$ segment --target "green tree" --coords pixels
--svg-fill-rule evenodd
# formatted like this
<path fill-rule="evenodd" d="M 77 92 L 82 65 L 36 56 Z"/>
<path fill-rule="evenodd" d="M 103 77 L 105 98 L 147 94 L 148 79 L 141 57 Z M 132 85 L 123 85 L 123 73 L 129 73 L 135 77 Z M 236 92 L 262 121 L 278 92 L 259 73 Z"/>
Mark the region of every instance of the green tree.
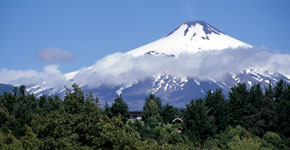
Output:
<path fill-rule="evenodd" d="M 14 137 L 10 132 L 7 134 L 3 134 L 5 133 L 0 132 L 0 149 L 3 150 L 1 149 L 6 150 L 24 150 L 24 148 L 22 146 L 21 142 Z"/>
<path fill-rule="evenodd" d="M 34 119 L 37 114 L 37 109 L 38 107 L 37 102 L 38 104 L 37 100 L 33 94 L 30 94 L 22 96 L 23 95 L 21 95 L 17 97 L 17 101 L 13 109 L 12 115 L 15 117 L 16 121 L 15 120 L 13 127 L 12 125 L 12 130 L 14 133 L 14 134 L 16 137 L 23 136 L 25 132 L 25 128 L 24 126 L 25 124 L 30 125 L 30 122 Z"/>
<path fill-rule="evenodd" d="M 240 138 L 239 136 L 235 136 L 232 141 L 228 143 L 228 146 L 230 150 L 271 150 L 270 148 L 266 148 L 262 146 L 262 144 L 259 140 L 255 140 L 251 138 Z"/>
<path fill-rule="evenodd" d="M 278 118 L 279 118 L 278 123 L 278 130 L 282 135 L 286 137 L 290 137 L 290 116 L 289 118 L 290 110 L 290 85 L 287 85 L 283 90 L 281 96 L 279 97 L 279 101 L 277 110 Z"/>
<path fill-rule="evenodd" d="M 2 107 L 2 109 L 0 106 L 0 128 L 3 127 L 5 123 L 9 120 L 9 112 L 7 112 L 7 109 Z"/>
<path fill-rule="evenodd" d="M 97 139 L 96 137 L 100 136 L 98 130 L 99 127 L 102 126 L 101 121 L 103 116 L 102 111 L 98 108 L 97 99 L 94 99 L 90 93 L 85 98 L 80 88 L 79 89 L 77 85 L 73 85 L 74 92 L 67 92 L 63 106 L 58 108 L 57 110 L 52 111 L 47 115 L 43 116 L 39 116 L 32 122 L 32 126 L 33 126 L 38 136 L 42 140 L 42 144 L 40 145 L 40 149 L 88 149 L 88 147 L 93 147 L 94 143 L 92 142 Z"/>
<path fill-rule="evenodd" d="M 261 114 L 263 113 L 262 110 L 264 103 L 264 97 L 260 84 L 256 84 L 251 87 L 248 93 L 248 96 L 246 100 L 246 105 L 244 109 L 245 111 L 243 115 L 241 117 L 241 125 L 247 129 L 247 130 L 256 135 L 262 136 L 264 133 L 264 126 L 265 122 L 263 116 L 268 114 Z"/>
<path fill-rule="evenodd" d="M 276 109 L 277 109 L 276 104 L 273 97 L 274 97 L 274 93 L 271 83 L 270 85 L 269 83 L 268 88 L 265 89 L 265 95 L 263 100 L 263 104 L 261 110 L 261 117 L 263 118 L 263 122 L 261 122 L 263 126 L 264 133 L 268 131 L 273 131 L 271 132 L 277 131 L 278 115 Z"/>
<path fill-rule="evenodd" d="M 120 116 L 118 117 L 114 117 L 111 119 L 107 120 L 105 119 L 102 125 L 103 126 L 99 126 L 99 132 L 96 137 L 97 137 L 93 143 L 97 146 L 94 148 L 109 149 L 114 149 L 118 150 L 129 149 L 138 149 L 138 148 L 141 144 L 141 140 L 139 133 L 128 125 L 125 125 L 122 120 Z"/>
<path fill-rule="evenodd" d="M 178 113 L 178 109 L 171 105 L 170 105 L 167 103 L 166 105 L 162 106 L 162 109 L 161 116 L 164 123 L 171 123 L 172 121 L 173 120 L 177 117 Z"/>
<path fill-rule="evenodd" d="M 106 101 L 104 108 L 104 114 L 110 118 L 112 118 L 113 115 L 111 111 L 111 108 L 107 102 Z"/>
<path fill-rule="evenodd" d="M 242 139 L 246 138 L 247 139 L 254 139 L 258 138 L 249 132 L 244 128 L 238 125 L 239 126 L 234 127 L 230 126 L 225 129 L 225 130 L 221 132 L 217 135 L 215 136 L 218 141 L 220 149 L 230 149 L 230 145 L 229 147 L 228 143 L 231 143 L 235 137 L 239 137 L 240 138 L 239 141 L 242 137 Z"/>
<path fill-rule="evenodd" d="M 142 119 L 144 119 L 145 123 L 152 122 L 159 122 L 161 121 L 160 110 L 160 109 L 153 99 L 149 100 L 148 102 L 147 99 L 143 108 L 143 112 Z"/>
<path fill-rule="evenodd" d="M 184 124 L 185 130 L 190 139 L 194 141 L 195 140 L 203 142 L 205 140 L 209 137 L 213 135 L 216 131 L 216 129 L 214 117 L 209 115 L 209 111 L 210 111 L 203 100 L 201 99 L 196 99 L 195 101 L 193 100 L 188 104 L 186 106 L 186 112 L 184 118 Z"/>
<path fill-rule="evenodd" d="M 43 116 L 38 116 L 32 123 L 34 129 L 41 140 L 40 149 L 136 149 L 140 142 L 140 136 L 138 132 L 133 128 L 128 125 L 124 124 L 122 120 L 120 115 L 115 117 L 109 118 L 104 114 L 104 111 L 98 108 L 97 99 L 94 99 L 90 93 L 84 98 L 81 90 L 78 86 L 74 85 L 74 92 L 69 92 L 67 93 L 63 109 L 61 106 L 58 110 L 52 111 L 47 115 Z"/>
<path fill-rule="evenodd" d="M 285 84 L 283 80 L 282 79 L 278 82 L 277 82 L 275 87 L 274 88 L 274 97 L 275 101 L 279 102 L 280 101 L 280 97 L 282 96 L 283 91 L 285 87 Z"/>
<path fill-rule="evenodd" d="M 247 84 L 241 84 L 239 83 L 232 88 L 231 87 L 231 91 L 229 94 L 229 106 L 230 110 L 228 114 L 229 120 L 228 124 L 231 125 L 244 125 L 244 121 L 240 119 L 247 113 L 246 109 L 248 96 L 249 95 L 248 92 L 246 85 Z"/>
<path fill-rule="evenodd" d="M 218 132 L 225 129 L 227 126 L 228 119 L 227 116 L 228 112 L 228 108 L 226 103 L 224 94 L 223 94 L 221 89 L 217 89 L 216 91 L 212 93 L 212 91 L 208 91 L 206 96 L 205 99 L 205 104 L 209 109 L 209 114 L 207 115 L 214 116 L 215 120 L 215 124 L 217 128 L 217 132 Z"/>
<path fill-rule="evenodd" d="M 38 138 L 37 140 L 36 134 L 34 134 L 32 130 L 29 126 L 25 125 L 26 130 L 25 132 L 25 136 L 22 136 L 20 140 L 22 144 L 22 147 L 26 150 L 34 150 L 39 149 L 40 142 Z"/>
<path fill-rule="evenodd" d="M 50 96 L 49 95 L 47 99 L 48 103 L 47 105 L 48 111 L 52 111 L 59 110 L 62 106 L 63 108 L 63 102 L 59 96 L 53 96 L 55 97 Z"/>
<path fill-rule="evenodd" d="M 25 96 L 26 89 L 25 91 L 26 87 L 23 85 L 21 85 L 19 89 L 19 93 L 20 91 L 19 95 L 21 96 Z"/>
<path fill-rule="evenodd" d="M 264 147 L 272 148 L 274 150 L 288 149 L 290 148 L 286 146 L 283 141 L 281 137 L 277 134 L 273 132 L 268 132 L 263 136 L 263 140 L 262 142 Z"/>
<path fill-rule="evenodd" d="M 16 96 L 11 93 L 4 93 L 4 95 L 0 95 L 0 106 L 5 107 L 9 113 L 12 113 L 15 107 L 16 103 L 18 103 L 17 98 L 17 96 Z"/>
<path fill-rule="evenodd" d="M 74 114 L 78 114 L 82 112 L 83 104 L 84 104 L 85 98 L 83 91 L 81 89 L 78 85 L 74 83 L 72 86 L 73 88 L 73 92 L 71 92 L 71 90 L 67 88 L 66 87 L 66 92 L 67 92 L 65 97 L 64 100 L 65 111 L 68 113 Z"/>
<path fill-rule="evenodd" d="M 154 94 L 150 94 L 147 98 L 146 96 L 145 103 L 151 101 L 149 100 L 154 100 L 155 104 L 158 106 L 159 110 L 160 111 L 161 111 L 162 103 L 160 98 L 155 96 Z"/>
<path fill-rule="evenodd" d="M 274 91 L 271 83 L 270 84 L 269 82 L 268 87 L 265 88 L 265 97 L 267 97 L 271 99 L 273 99 L 274 95 Z"/>
<path fill-rule="evenodd" d="M 257 85 L 254 85 L 250 88 L 248 99 L 246 99 L 247 104 L 249 104 L 254 105 L 252 106 L 258 109 L 260 109 L 263 105 L 263 103 L 264 95 L 262 90 L 260 84 L 255 84 Z"/>
<path fill-rule="evenodd" d="M 175 145 L 179 143 L 181 144 L 185 144 L 184 145 L 189 142 L 187 136 L 184 134 L 183 134 L 173 131 L 173 133 L 172 131 L 168 137 L 168 143 L 171 144 Z"/>
<path fill-rule="evenodd" d="M 122 119 L 124 123 L 127 121 L 130 115 L 129 114 L 128 106 L 126 102 L 124 101 L 122 96 L 121 95 L 117 95 L 115 99 L 115 101 L 112 105 L 111 109 L 110 109 L 113 116 L 116 116 L 121 115 L 123 119 Z"/>
<path fill-rule="evenodd" d="M 145 103 L 143 107 L 143 113 L 142 118 L 146 123 L 151 116 L 151 121 L 152 119 L 153 118 L 154 118 L 153 120 L 161 121 L 162 117 L 161 119 L 161 112 L 162 106 L 161 99 L 159 97 L 155 97 L 155 95 L 151 94 L 145 99 Z"/>
<path fill-rule="evenodd" d="M 170 135 L 165 128 L 162 128 L 160 131 L 160 136 L 158 138 L 158 143 L 162 145 L 163 144 L 167 143 L 168 141 L 169 135 Z"/>
<path fill-rule="evenodd" d="M 13 92 L 14 96 L 17 96 L 18 91 L 18 87 L 16 85 L 13 89 Z"/>

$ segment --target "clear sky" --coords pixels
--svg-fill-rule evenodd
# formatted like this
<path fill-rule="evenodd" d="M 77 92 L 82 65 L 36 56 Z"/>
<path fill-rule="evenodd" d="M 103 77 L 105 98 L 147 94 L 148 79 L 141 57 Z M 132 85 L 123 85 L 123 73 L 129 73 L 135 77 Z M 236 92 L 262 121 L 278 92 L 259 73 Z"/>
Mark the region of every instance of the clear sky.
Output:
<path fill-rule="evenodd" d="M 69 0 L 0 0 L 0 69 L 6 68 L 19 70 L 26 69 L 42 70 L 43 67 L 50 64 L 59 64 L 61 72 L 68 72 L 77 70 L 84 66 L 88 66 L 105 56 L 117 52 L 125 52 L 153 41 L 168 34 L 179 25 L 186 21 L 197 20 L 203 20 L 229 35 L 240 40 L 255 46 L 263 47 L 285 53 L 290 53 L 290 0 L 183 0 Z"/>

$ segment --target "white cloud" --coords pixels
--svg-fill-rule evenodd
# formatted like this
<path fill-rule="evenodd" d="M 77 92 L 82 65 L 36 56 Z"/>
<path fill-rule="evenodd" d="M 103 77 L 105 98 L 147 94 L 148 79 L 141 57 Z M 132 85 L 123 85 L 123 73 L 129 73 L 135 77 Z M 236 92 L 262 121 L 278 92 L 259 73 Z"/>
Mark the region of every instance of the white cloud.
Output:
<path fill-rule="evenodd" d="M 52 87 L 57 89 L 61 89 L 66 85 L 68 86 L 72 84 L 66 80 L 64 76 L 59 70 L 57 65 L 49 65 L 44 67 L 43 72 L 39 72 L 34 70 L 11 70 L 5 69 L 5 68 L 0 70 L 0 83 L 4 83 L 16 85 L 22 85 L 30 86 L 39 85 L 45 87 Z"/>
<path fill-rule="evenodd" d="M 236 73 L 245 69 L 256 68 L 273 72 L 279 72 L 290 76 L 290 54 L 284 54 L 274 53 L 264 49 L 254 48 L 249 49 L 230 49 L 219 51 L 207 51 L 194 54 L 182 54 L 178 57 L 160 56 L 143 56 L 135 57 L 125 53 L 116 53 L 103 58 L 90 67 L 80 69 L 73 79 L 77 84 L 86 85 L 93 87 L 97 87 L 102 84 L 113 85 L 129 85 L 137 81 L 143 80 L 155 74 L 163 72 L 178 77 L 195 77 L 202 80 L 213 79 L 219 80 L 224 74 L 229 72 Z M 47 87 L 62 88 L 66 85 L 69 86 L 72 82 L 65 78 L 65 74 L 60 72 L 57 65 L 50 65 L 45 67 L 41 73 L 33 70 L 16 70 L 0 69 L 0 82 L 19 85 L 20 84 L 31 85 L 39 84 Z"/>
<path fill-rule="evenodd" d="M 60 70 L 57 68 L 60 66 L 56 65 L 47 65 L 49 66 L 45 66 L 43 70 L 44 70 L 44 72 L 51 74 L 61 74 Z"/>
<path fill-rule="evenodd" d="M 71 61 L 75 59 L 74 55 L 69 51 L 64 50 L 60 48 L 45 48 L 38 52 L 37 57 L 41 60 L 48 63 L 58 63 L 67 62 Z"/>
<path fill-rule="evenodd" d="M 270 52 L 266 50 L 257 48 L 252 48 L 250 49 L 234 49 L 236 50 L 229 49 L 221 51 L 207 51 L 194 54 L 183 54 L 176 58 L 165 56 L 144 56 L 136 57 L 123 53 L 116 53 L 108 56 L 98 61 L 90 68 L 83 68 L 75 77 L 75 81 L 78 83 L 84 84 L 92 86 L 97 86 L 101 84 L 110 84 L 114 85 L 131 84 L 138 80 L 142 80 L 160 72 L 167 73 L 174 76 L 181 77 L 196 77 L 202 80 L 213 79 L 219 80 L 224 74 L 229 72 L 236 73 L 243 70 L 243 69 L 254 68 L 266 70 L 274 72 L 279 72 L 290 75 L 290 55 L 286 54 L 281 54 Z"/>

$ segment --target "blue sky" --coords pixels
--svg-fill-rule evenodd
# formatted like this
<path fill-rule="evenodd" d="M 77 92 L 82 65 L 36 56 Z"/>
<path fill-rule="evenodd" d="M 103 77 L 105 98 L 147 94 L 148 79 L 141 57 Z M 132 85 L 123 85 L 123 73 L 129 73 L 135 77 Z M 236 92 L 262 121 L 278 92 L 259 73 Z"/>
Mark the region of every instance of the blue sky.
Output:
<path fill-rule="evenodd" d="M 290 53 L 290 0 L 284 0 L 212 0 L 124 0 L 120 1 L 106 0 L 87 0 L 85 1 L 77 0 L 0 0 L 0 69 L 5 68 L 18 70 L 27 69 L 42 70 L 43 67 L 49 64 L 59 64 L 61 72 L 70 72 L 92 64 L 104 56 L 117 52 L 125 52 L 153 41 L 167 34 L 183 22 L 191 20 L 203 20 L 214 26 L 228 35 L 255 46 L 263 47 L 285 53 Z M 60 55 L 43 55 L 48 51 L 53 51 Z"/>

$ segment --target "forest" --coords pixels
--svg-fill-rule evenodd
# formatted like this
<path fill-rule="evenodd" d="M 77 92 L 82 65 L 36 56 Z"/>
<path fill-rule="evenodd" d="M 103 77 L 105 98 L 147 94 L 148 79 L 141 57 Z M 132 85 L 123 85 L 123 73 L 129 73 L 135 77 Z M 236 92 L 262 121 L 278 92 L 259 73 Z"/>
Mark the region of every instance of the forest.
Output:
<path fill-rule="evenodd" d="M 271 150 L 290 149 L 290 104 L 290 85 L 281 80 L 275 85 L 270 84 L 266 87 L 261 87 L 260 83 L 248 88 L 242 83 L 235 85 L 226 97 L 220 89 L 213 91 L 208 91 L 205 97 L 191 100 L 184 108 L 177 108 L 169 104 L 162 104 L 162 100 L 153 94 L 149 95 L 144 101 L 142 120 L 130 120 L 128 105 L 121 95 L 116 96 L 112 105 L 100 106 L 96 97 L 89 93 L 86 95 L 76 83 L 70 88 L 66 88 L 66 95 L 63 99 L 57 96 L 50 96 L 44 95 L 37 97 L 32 94 L 27 93 L 24 85 L 14 88 L 13 92 L 0 94 L 0 150 L 32 150 L 36 149 L 45 150 L 63 149 L 76 150 L 93 150 L 97 149 L 112 150 L 128 150 L 132 149 L 141 150 L 177 150 L 175 149 L 206 150 L 210 149 L 217 150 Z M 174 118 L 181 118 L 184 122 L 172 123 Z"/>

